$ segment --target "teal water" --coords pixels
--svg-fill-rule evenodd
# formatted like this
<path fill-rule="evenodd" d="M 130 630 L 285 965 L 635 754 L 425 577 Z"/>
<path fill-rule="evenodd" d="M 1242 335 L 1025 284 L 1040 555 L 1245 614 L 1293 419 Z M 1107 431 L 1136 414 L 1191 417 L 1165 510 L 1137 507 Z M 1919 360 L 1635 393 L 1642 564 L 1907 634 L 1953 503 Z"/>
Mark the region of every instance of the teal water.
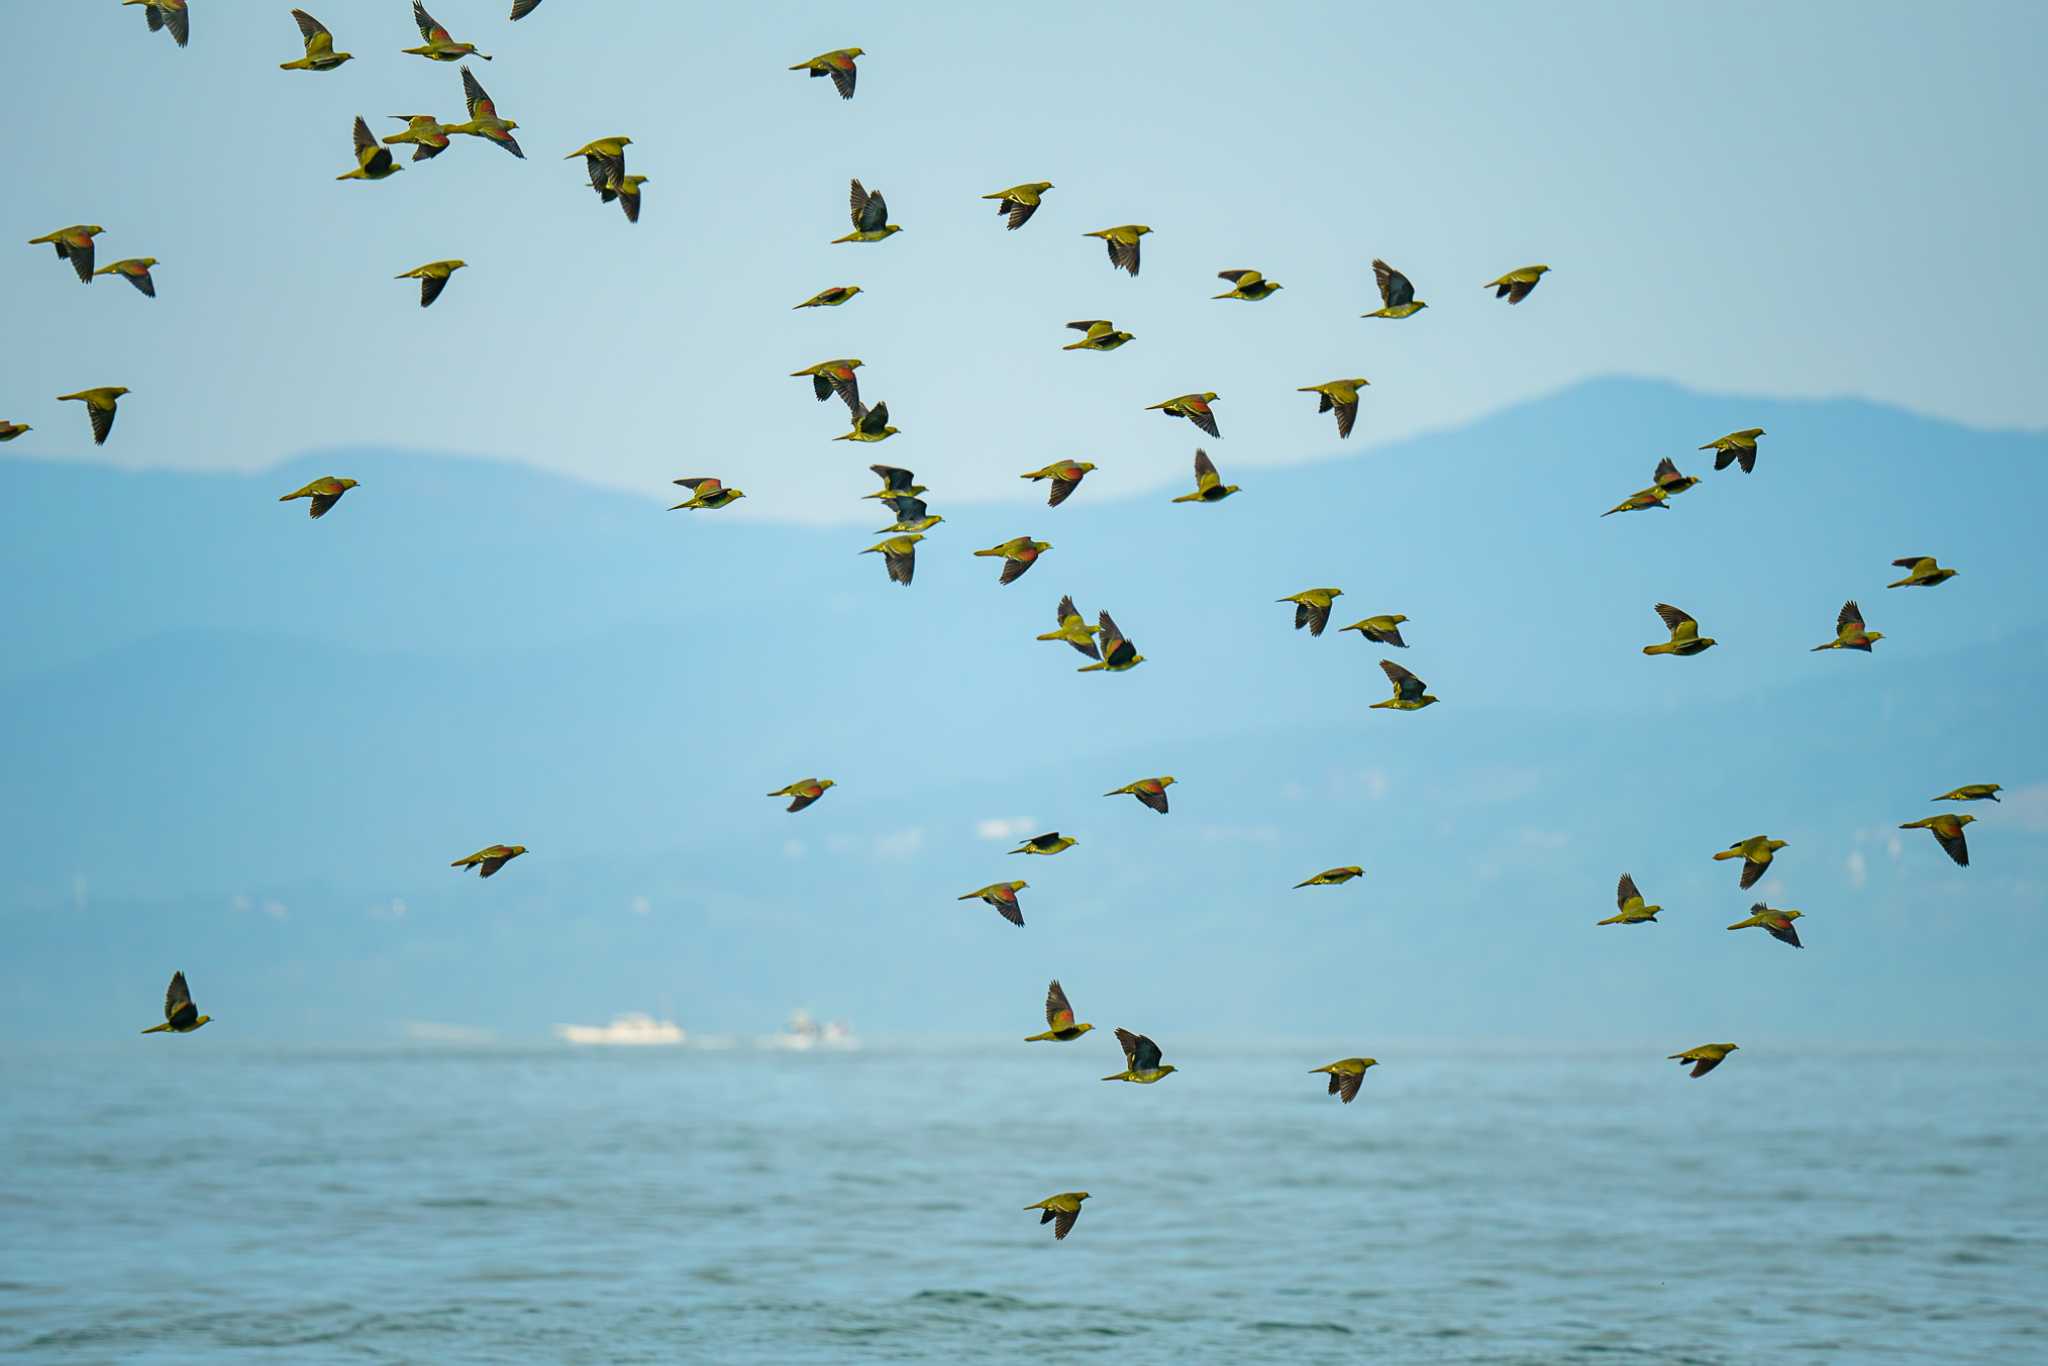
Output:
<path fill-rule="evenodd" d="M 1093 1361 L 1670 1363 L 2048 1361 L 2048 1084 L 2024 1053 L 1794 1047 L 1754 1038 L 1714 1075 L 1692 1082 L 1660 1055 L 1699 1040 L 1583 1049 L 1386 1044 L 1357 1104 L 1341 1108 L 1306 1069 L 1359 1048 L 1325 1043 L 1168 1049 L 1185 1071 L 1150 1089 L 1096 1082 L 1119 1064 L 1106 1029 L 1074 1045 L 894 1045 L 847 1055 L 521 1048 L 259 1051 L 214 1026 L 191 1038 L 138 1040 L 118 1050 L 13 1051 L 0 1056 L 7 1139 L 0 1188 L 0 1353 L 46 1361 Z M 1073 1187 L 1094 1193 L 1073 1235 L 1057 1245 L 1021 1206 Z"/>

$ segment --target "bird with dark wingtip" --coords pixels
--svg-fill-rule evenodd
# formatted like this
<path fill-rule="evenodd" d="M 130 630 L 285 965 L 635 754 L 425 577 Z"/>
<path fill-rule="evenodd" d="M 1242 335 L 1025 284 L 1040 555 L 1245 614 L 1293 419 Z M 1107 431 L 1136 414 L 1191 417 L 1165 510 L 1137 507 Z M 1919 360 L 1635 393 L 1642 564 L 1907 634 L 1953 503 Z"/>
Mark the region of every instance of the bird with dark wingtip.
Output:
<path fill-rule="evenodd" d="M 881 192 L 869 192 L 857 178 L 850 181 L 849 204 L 850 216 L 854 230 L 848 234 L 832 240 L 834 244 L 853 242 L 866 243 L 879 242 L 903 230 L 899 225 L 887 222 L 888 209 Z"/>
<path fill-rule="evenodd" d="M 981 196 L 985 200 L 994 200 L 999 214 L 1007 217 L 1007 230 L 1015 231 L 1029 221 L 1042 202 L 1042 196 L 1054 187 L 1051 182 L 1030 182 L 1013 186 L 1003 190 Z"/>
<path fill-rule="evenodd" d="M 1977 819 L 1974 815 L 1948 813 L 1947 812 L 1901 824 L 1899 829 L 1927 829 L 1956 865 L 1964 867 L 1969 866 L 1969 852 L 1963 827 Z"/>
<path fill-rule="evenodd" d="M 1005 919 L 1017 927 L 1025 925 L 1017 893 L 1030 885 L 1026 881 L 1017 880 L 994 883 L 960 896 L 956 900 L 981 900 L 993 908 Z"/>
<path fill-rule="evenodd" d="M 1322 587 L 1299 591 L 1275 602 L 1295 604 L 1294 629 L 1299 630 L 1306 627 L 1312 636 L 1320 636 L 1326 627 L 1332 611 L 1335 598 L 1343 595 L 1342 588 Z"/>
<path fill-rule="evenodd" d="M 1797 929 L 1792 922 L 1803 917 L 1803 912 L 1795 909 L 1779 909 L 1759 902 L 1752 905 L 1750 916 L 1726 927 L 1730 931 L 1753 927 L 1764 928 L 1773 938 L 1794 948 L 1803 948 Z"/>
<path fill-rule="evenodd" d="M 1175 503 L 1217 503 L 1240 491 L 1240 485 L 1224 484 L 1216 467 L 1204 449 L 1197 448 L 1193 462 L 1196 484 L 1194 491 L 1174 497 L 1171 501 Z"/>
<path fill-rule="evenodd" d="M 765 795 L 776 798 L 785 797 L 791 798 L 787 811 L 791 813 L 800 812 L 820 799 L 828 789 L 836 786 L 836 781 L 831 779 L 805 778 Z"/>
<path fill-rule="evenodd" d="M 280 69 L 319 72 L 331 72 L 352 59 L 351 53 L 335 51 L 333 35 L 320 21 L 301 9 L 292 9 L 291 14 L 301 32 L 304 46 L 304 55 L 298 59 L 280 64 Z"/>
<path fill-rule="evenodd" d="M 1595 923 L 1601 926 L 1614 924 L 1627 925 L 1658 923 L 1655 919 L 1663 907 L 1647 903 L 1630 874 L 1625 872 L 1619 879 L 1616 896 L 1618 913 Z"/>
<path fill-rule="evenodd" d="M 480 878 L 487 879 L 493 876 L 512 860 L 525 854 L 528 848 L 523 845 L 509 845 L 500 843 L 488 846 L 451 863 L 451 867 L 465 870 L 473 867 L 478 871 Z"/>
<path fill-rule="evenodd" d="M 1098 662 L 1078 667 L 1077 672 L 1105 671 L 1110 672 L 1124 672 L 1145 661 L 1145 657 L 1137 652 L 1133 644 L 1118 627 L 1108 612 L 1104 609 L 1098 616 L 1099 649 L 1100 655 Z"/>
<path fill-rule="evenodd" d="M 1404 667 L 1384 657 L 1379 663 L 1392 688 L 1392 695 L 1386 700 L 1371 704 L 1371 709 L 1392 709 L 1406 711 L 1418 711 L 1440 700 L 1428 692 L 1426 683 Z"/>
<path fill-rule="evenodd" d="M 1667 603 L 1656 603 L 1653 607 L 1670 633 L 1669 641 L 1641 647 L 1643 654 L 1688 657 L 1700 654 L 1717 643 L 1714 638 L 1700 635 L 1697 620 L 1680 609 Z"/>
<path fill-rule="evenodd" d="M 1721 471 L 1738 462 L 1744 474 L 1753 472 L 1758 454 L 1758 439 L 1767 433 L 1761 428 L 1751 428 L 1730 433 L 1698 448 L 1702 451 L 1715 451 L 1715 471 Z"/>
<path fill-rule="evenodd" d="M 1377 1060 L 1369 1057 L 1345 1058 L 1311 1070 L 1311 1074 L 1328 1074 L 1328 1094 L 1340 1096 L 1341 1103 L 1347 1105 L 1353 1102 L 1358 1094 L 1367 1071 L 1378 1064 Z"/>
<path fill-rule="evenodd" d="M 1160 411 L 1168 417 L 1183 418 L 1213 438 L 1220 439 L 1220 434 L 1211 405 L 1220 398 L 1216 392 L 1184 394 L 1146 407 L 1146 411 Z"/>
<path fill-rule="evenodd" d="M 1846 649 L 1870 653 L 1874 643 L 1884 638 L 1884 633 L 1868 630 L 1859 605 L 1852 599 L 1845 603 L 1838 615 L 1836 639 L 1811 648 L 1813 652 Z"/>
<path fill-rule="evenodd" d="M 1700 1045 L 1669 1056 L 1667 1060 L 1679 1061 L 1682 1065 L 1691 1064 L 1691 1077 L 1699 1078 L 1718 1067 L 1728 1054 L 1738 1050 L 1739 1046 L 1733 1043 L 1713 1043 Z"/>
<path fill-rule="evenodd" d="M 1091 1198 L 1090 1193 L 1085 1191 L 1059 1193 L 1023 1208 L 1043 1211 L 1040 1224 L 1053 1223 L 1055 1241 L 1063 1240 L 1075 1225 L 1083 1202 Z"/>
<path fill-rule="evenodd" d="M 1048 1028 L 1045 1032 L 1025 1037 L 1025 1042 L 1048 1041 L 1069 1042 L 1077 1039 L 1094 1028 L 1093 1024 L 1076 1022 L 1074 1011 L 1059 981 L 1055 978 L 1049 985 L 1045 1002 L 1045 1016 Z"/>
<path fill-rule="evenodd" d="M 1113 269 L 1122 269 L 1135 278 L 1140 272 L 1140 239 L 1153 231 L 1148 225 L 1128 224 L 1111 228 L 1090 231 L 1083 235 L 1104 240 Z"/>
<path fill-rule="evenodd" d="M 1178 1070 L 1174 1065 L 1163 1065 L 1160 1047 L 1149 1038 L 1119 1027 L 1114 1031 L 1125 1056 L 1127 1065 L 1125 1071 L 1100 1078 L 1104 1081 L 1120 1081 L 1143 1085 L 1153 1084 Z"/>
<path fill-rule="evenodd" d="M 190 1033 L 207 1024 L 212 1017 L 199 1014 L 192 1000 L 183 971 L 175 971 L 167 989 L 164 1006 L 165 1021 L 140 1031 L 143 1035 L 159 1033 Z"/>
<path fill-rule="evenodd" d="M 1753 886 L 1769 868 L 1778 850 L 1788 846 L 1788 841 L 1774 839 L 1764 835 L 1758 835 L 1737 842 L 1712 856 L 1715 861 L 1738 859 L 1743 861 L 1738 885 L 1745 890 Z"/>
<path fill-rule="evenodd" d="M 830 77 L 842 100 L 849 100 L 854 96 L 857 82 L 857 58 L 866 55 L 863 48 L 849 47 L 831 51 L 788 67 L 789 71 L 807 71 L 811 78 Z"/>
<path fill-rule="evenodd" d="M 1103 796 L 1131 795 L 1148 808 L 1162 815 L 1169 813 L 1169 803 L 1166 788 L 1177 783 L 1177 778 L 1170 776 L 1161 776 L 1138 780 L 1107 792 Z"/>

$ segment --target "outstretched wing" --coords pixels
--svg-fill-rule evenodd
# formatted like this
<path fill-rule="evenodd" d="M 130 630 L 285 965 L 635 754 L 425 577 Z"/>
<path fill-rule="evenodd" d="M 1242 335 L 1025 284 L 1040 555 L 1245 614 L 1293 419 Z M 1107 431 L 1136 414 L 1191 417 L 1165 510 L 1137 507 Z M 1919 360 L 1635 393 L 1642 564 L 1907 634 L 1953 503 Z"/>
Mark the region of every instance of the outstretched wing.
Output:
<path fill-rule="evenodd" d="M 1626 909 L 1629 902 L 1640 898 L 1640 893 L 1630 874 L 1624 872 L 1619 879 L 1616 896 L 1618 909 Z"/>
<path fill-rule="evenodd" d="M 1696 620 L 1680 609 L 1666 603 L 1657 603 L 1654 608 L 1667 629 L 1673 632 L 1679 631 L 1681 626 L 1690 625 L 1696 629 L 1697 625 Z"/>
<path fill-rule="evenodd" d="M 1406 276 L 1378 258 L 1372 264 L 1378 289 L 1386 307 L 1398 307 L 1414 302 L 1414 287 Z"/>
<path fill-rule="evenodd" d="M 1378 662 L 1394 690 L 1395 697 L 1404 700 L 1417 700 L 1425 693 L 1426 685 L 1410 671 L 1390 660 L 1383 659 Z"/>
<path fill-rule="evenodd" d="M 1210 457 L 1207 456 L 1206 451 L 1198 448 L 1194 457 L 1194 468 L 1198 491 L 1206 491 L 1221 484 L 1220 476 Z"/>
<path fill-rule="evenodd" d="M 1049 985 L 1045 1006 L 1047 1025 L 1054 1030 L 1065 1030 L 1074 1024 L 1074 1013 L 1059 981 L 1055 979 Z"/>
<path fill-rule="evenodd" d="M 310 52 L 316 40 L 325 39 L 331 48 L 332 33 L 319 21 L 301 9 L 293 9 L 291 13 L 299 28 Z"/>
<path fill-rule="evenodd" d="M 494 102 L 477 80 L 466 64 L 461 71 L 467 109 L 472 120 L 496 118 Z"/>
<path fill-rule="evenodd" d="M 1844 628 L 1853 627 L 1859 631 L 1864 628 L 1864 621 L 1860 608 L 1855 600 L 1848 600 L 1843 606 L 1838 616 L 1837 627 L 1839 634 Z"/>

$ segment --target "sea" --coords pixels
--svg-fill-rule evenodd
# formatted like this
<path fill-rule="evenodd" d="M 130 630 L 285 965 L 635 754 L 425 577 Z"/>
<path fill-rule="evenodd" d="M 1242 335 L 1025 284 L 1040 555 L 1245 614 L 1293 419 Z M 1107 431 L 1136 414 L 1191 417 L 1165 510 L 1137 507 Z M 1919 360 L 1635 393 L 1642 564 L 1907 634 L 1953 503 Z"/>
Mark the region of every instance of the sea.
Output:
<path fill-rule="evenodd" d="M 1181 1071 L 1150 1088 L 1099 1081 L 1122 1063 L 1107 1029 L 1065 1046 L 1003 1039 L 871 1040 L 858 1052 L 478 1046 L 258 1047 L 215 1025 L 192 1036 L 0 1050 L 0 1356 L 49 1362 L 736 1362 L 1475 1363 L 2048 1362 L 2048 1081 L 2026 1049 L 1751 1042 L 1698 1081 L 1662 1056 L 1703 1039 L 1581 1044 L 1164 1040 Z M 1380 1058 L 1356 1103 L 1342 1106 L 1310 1068 L 1364 1051 Z M 1093 1196 L 1063 1243 L 1024 1206 L 1067 1189 Z"/>

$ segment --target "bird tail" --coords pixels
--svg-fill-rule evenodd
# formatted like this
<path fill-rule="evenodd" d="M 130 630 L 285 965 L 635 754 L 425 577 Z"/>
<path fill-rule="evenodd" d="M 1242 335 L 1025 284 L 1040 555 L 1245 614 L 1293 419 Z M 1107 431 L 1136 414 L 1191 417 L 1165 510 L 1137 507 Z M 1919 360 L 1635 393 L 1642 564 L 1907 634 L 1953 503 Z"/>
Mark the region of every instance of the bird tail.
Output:
<path fill-rule="evenodd" d="M 1029 1042 L 1042 1041 L 1056 1041 L 1056 1037 L 1052 1032 L 1049 1031 L 1031 1036 L 1026 1036 L 1023 1041 Z"/>
<path fill-rule="evenodd" d="M 1107 663 L 1098 661 L 1078 668 L 1076 672 L 1104 671 L 1108 668 Z M 1112 793 L 1104 795 L 1118 795 Z"/>
<path fill-rule="evenodd" d="M 986 557 L 999 556 L 1003 554 L 1002 548 L 996 548 L 985 549 L 973 551 L 973 554 L 978 557 Z"/>
<path fill-rule="evenodd" d="M 1910 577 L 1886 585 L 1887 589 L 1913 585 L 1913 581 Z"/>
<path fill-rule="evenodd" d="M 1828 642 L 1820 646 L 1812 647 L 1810 652 L 1818 652 L 1831 649 L 1836 648 L 1837 642 Z"/>
<path fill-rule="evenodd" d="M 307 495 L 297 492 L 279 496 L 278 501 L 289 501 Z"/>
<path fill-rule="evenodd" d="M 1642 647 L 1642 653 L 1646 655 L 1658 655 L 1669 654 L 1673 652 L 1673 647 L 1669 642 Z"/>
<path fill-rule="evenodd" d="M 1712 858 L 1717 861 L 1745 857 L 1740 849 L 1729 849 L 1715 853 Z"/>
<path fill-rule="evenodd" d="M 1126 1072 L 1103 1077 L 1101 1081 L 1121 1081 L 1130 1079 L 1130 1074 Z"/>
<path fill-rule="evenodd" d="M 1308 886 L 1312 884 L 1315 879 L 1311 879 L 1294 885 L 1294 889 L 1300 889 Z M 1319 1071 L 1327 1069 L 1325 1069 L 1313 1069 Z"/>
<path fill-rule="evenodd" d="M 169 1032 L 171 1028 L 170 1024 L 168 1022 L 159 1024 L 141 1031 L 144 1035 L 162 1032 Z"/>
<path fill-rule="evenodd" d="M 1371 704 L 1370 709 L 1395 708 L 1395 699 L 1391 699 Z"/>
<path fill-rule="evenodd" d="M 1201 495 L 1197 492 L 1174 497 L 1171 502 L 1180 503 L 1200 501 Z"/>
<path fill-rule="evenodd" d="M 1086 349 L 1086 341 L 1064 345 L 1061 349 L 1063 350 Z"/>

